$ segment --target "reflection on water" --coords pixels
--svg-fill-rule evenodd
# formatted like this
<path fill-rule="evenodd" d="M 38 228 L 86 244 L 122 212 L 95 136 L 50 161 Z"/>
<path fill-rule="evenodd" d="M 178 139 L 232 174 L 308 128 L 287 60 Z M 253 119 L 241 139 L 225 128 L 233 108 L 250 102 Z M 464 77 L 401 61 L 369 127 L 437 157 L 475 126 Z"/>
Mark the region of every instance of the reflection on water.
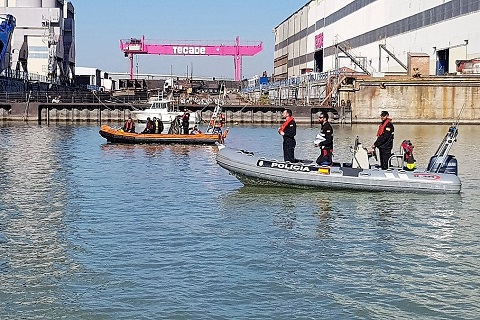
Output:
<path fill-rule="evenodd" d="M 0 254 L 1 258 L 0 279 L 2 286 L 1 300 L 14 310 L 20 296 L 22 308 L 42 308 L 63 299 L 54 287 L 47 289 L 46 284 L 53 284 L 55 280 L 70 273 L 76 264 L 67 256 L 68 242 L 66 241 L 65 210 L 69 195 L 65 187 L 69 168 L 61 165 L 64 150 L 58 143 L 69 138 L 70 133 L 69 129 L 54 131 L 43 128 L 21 127 L 15 133 L 4 129 L 0 132 L 2 140 L 2 159 L 0 166 L 2 173 L 0 181 L 1 188 L 0 197 L 0 231 L 1 237 Z"/>
<path fill-rule="evenodd" d="M 480 273 L 477 266 L 480 255 L 478 241 L 479 173 L 476 169 L 479 126 L 461 126 L 459 140 L 451 151 L 457 156 L 463 187 L 460 195 L 438 195 L 312 190 L 243 185 L 215 163 L 216 146 L 119 145 L 106 143 L 95 126 L 34 126 L 9 124 L 0 128 L 0 302 L 0 319 L 35 318 L 126 318 L 318 318 L 319 313 L 330 319 L 377 318 L 466 319 L 478 315 Z M 228 145 L 281 159 L 281 141 L 274 127 L 235 127 L 230 131 Z M 411 139 L 419 165 L 426 164 L 449 126 L 396 126 L 395 142 Z M 358 134 L 367 147 L 372 143 L 377 125 L 335 127 L 335 159 L 349 159 L 349 146 Z M 318 151 L 310 144 L 318 129 L 298 126 L 297 157 L 315 159 Z"/>
<path fill-rule="evenodd" d="M 320 238 L 327 238 L 334 229 L 334 217 L 331 212 L 332 212 L 332 207 L 330 199 L 320 199 L 318 203 L 318 210 L 316 214 L 319 221 L 317 229 L 317 236 Z"/>

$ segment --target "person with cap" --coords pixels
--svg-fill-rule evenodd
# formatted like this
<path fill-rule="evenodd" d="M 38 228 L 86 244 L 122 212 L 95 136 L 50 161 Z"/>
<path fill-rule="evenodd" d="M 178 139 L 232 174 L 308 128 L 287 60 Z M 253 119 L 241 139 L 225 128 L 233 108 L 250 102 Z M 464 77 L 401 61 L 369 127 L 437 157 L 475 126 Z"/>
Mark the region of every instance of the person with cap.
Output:
<path fill-rule="evenodd" d="M 381 169 L 386 170 L 389 166 L 389 160 L 392 154 L 391 151 L 393 147 L 394 133 L 394 127 L 392 123 L 392 120 L 389 116 L 388 111 L 382 111 L 380 116 L 382 121 L 377 132 L 377 138 L 375 142 L 372 147 L 373 149 L 378 148 L 380 157 L 380 163 Z"/>
<path fill-rule="evenodd" d="M 333 129 L 331 125 L 328 121 L 329 117 L 327 112 L 321 112 L 319 116 L 319 120 L 321 124 L 321 128 L 319 134 L 314 142 L 314 144 L 320 148 L 321 152 L 319 156 L 315 162 L 319 165 L 332 165 L 333 143 Z"/>
<path fill-rule="evenodd" d="M 284 161 L 286 162 L 288 161 L 293 163 L 297 161 L 294 156 L 294 151 L 296 144 L 295 136 L 296 134 L 296 123 L 294 118 L 293 118 L 291 109 L 285 109 L 282 114 L 282 118 L 286 119 L 282 126 L 278 130 L 279 134 L 283 137 L 283 147 Z"/>

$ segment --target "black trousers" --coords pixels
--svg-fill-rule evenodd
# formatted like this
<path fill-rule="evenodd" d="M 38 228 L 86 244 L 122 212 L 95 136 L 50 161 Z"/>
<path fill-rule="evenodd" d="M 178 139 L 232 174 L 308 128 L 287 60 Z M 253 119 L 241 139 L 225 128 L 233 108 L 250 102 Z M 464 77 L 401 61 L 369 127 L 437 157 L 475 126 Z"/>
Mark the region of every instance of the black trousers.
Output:
<path fill-rule="evenodd" d="M 283 143 L 283 147 L 284 161 L 295 162 L 296 162 L 294 154 L 294 150 L 296 145 L 296 143 L 295 139 L 286 137 L 284 137 Z"/>
<path fill-rule="evenodd" d="M 388 169 L 389 163 L 388 163 L 391 156 L 391 149 L 385 148 L 379 148 L 380 162 L 381 169 L 385 170 Z"/>

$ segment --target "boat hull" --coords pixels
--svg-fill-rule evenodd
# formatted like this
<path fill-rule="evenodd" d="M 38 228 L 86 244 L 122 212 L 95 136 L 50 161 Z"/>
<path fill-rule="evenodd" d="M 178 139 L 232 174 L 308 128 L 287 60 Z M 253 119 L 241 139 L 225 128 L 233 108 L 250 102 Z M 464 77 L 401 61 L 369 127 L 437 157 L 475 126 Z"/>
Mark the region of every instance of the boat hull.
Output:
<path fill-rule="evenodd" d="M 222 146 L 216 156 L 217 163 L 230 172 L 245 184 L 291 186 L 301 188 L 336 189 L 345 189 L 365 191 L 377 191 L 432 193 L 459 193 L 461 189 L 461 183 L 459 177 L 453 174 L 430 173 L 418 170 L 410 171 L 399 169 L 393 169 L 383 170 L 374 168 L 370 169 L 353 168 L 346 166 L 319 167 L 314 162 L 304 163 L 292 163 L 260 158 L 249 152 L 236 150 Z"/>
<path fill-rule="evenodd" d="M 208 144 L 212 145 L 222 141 L 221 135 L 215 134 L 187 134 L 189 135 L 181 134 L 151 134 L 129 133 L 114 129 L 106 125 L 102 125 L 99 132 L 101 136 L 105 138 L 108 142 L 117 143 L 140 144 Z"/>

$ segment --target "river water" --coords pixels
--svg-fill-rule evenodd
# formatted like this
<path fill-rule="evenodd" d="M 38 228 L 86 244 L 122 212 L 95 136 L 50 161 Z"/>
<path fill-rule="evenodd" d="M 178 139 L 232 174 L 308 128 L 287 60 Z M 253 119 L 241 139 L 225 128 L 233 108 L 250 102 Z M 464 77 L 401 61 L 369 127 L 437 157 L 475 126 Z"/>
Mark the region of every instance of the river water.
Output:
<path fill-rule="evenodd" d="M 430 195 L 406 193 L 381 193 L 280 188 L 246 187 L 215 163 L 216 146 L 111 145 L 101 138 L 95 125 L 59 125 L 43 126 L 7 123 L 0 126 L 0 319 L 405 319 L 477 319 L 480 314 L 479 171 L 480 126 L 460 125 L 458 141 L 451 151 L 458 159 L 462 190 L 460 195 Z M 227 139 L 228 146 L 249 150 L 270 158 L 282 159 L 281 140 L 274 126 L 233 126 Z M 418 166 L 425 166 L 447 131 L 448 126 L 418 125 L 396 125 L 395 146 L 405 139 L 413 141 Z M 371 145 L 377 129 L 374 125 L 335 126 L 335 161 L 347 161 L 354 138 L 358 135 L 367 147 Z M 319 128 L 298 126 L 296 158 L 314 159 L 318 152 L 311 144 Z"/>

